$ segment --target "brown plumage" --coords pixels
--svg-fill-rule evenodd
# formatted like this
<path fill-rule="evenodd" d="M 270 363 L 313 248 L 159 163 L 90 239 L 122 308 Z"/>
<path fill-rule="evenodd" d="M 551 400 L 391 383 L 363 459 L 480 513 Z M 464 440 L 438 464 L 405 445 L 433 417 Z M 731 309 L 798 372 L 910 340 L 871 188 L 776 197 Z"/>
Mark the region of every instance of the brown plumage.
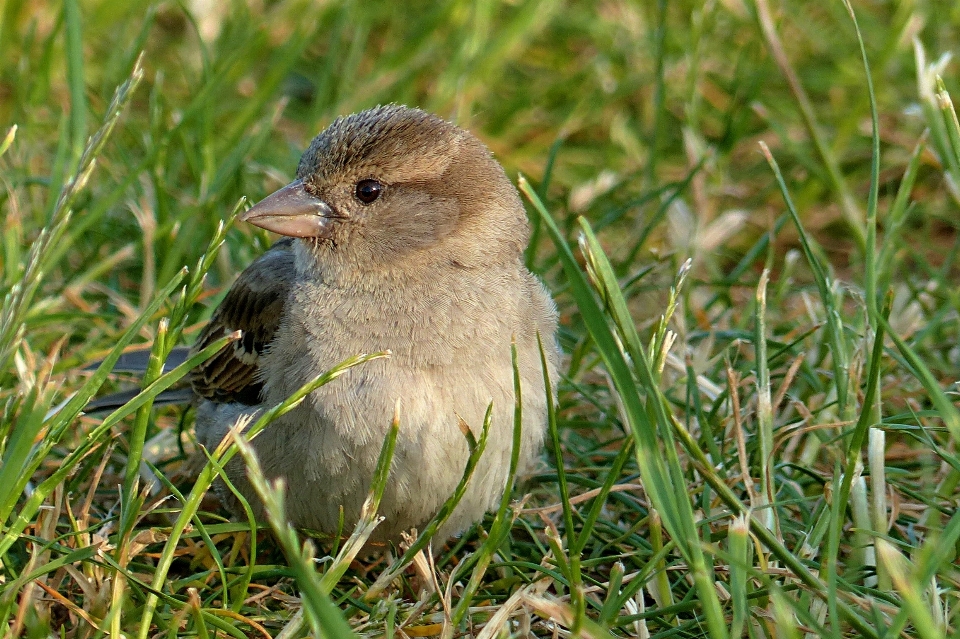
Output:
<path fill-rule="evenodd" d="M 536 337 L 539 332 L 547 349 L 550 375 L 556 376 L 555 309 L 543 286 L 525 269 L 522 258 L 530 230 L 515 189 L 488 150 L 471 134 L 435 116 L 402 106 L 383 106 L 339 119 L 313 141 L 300 162 L 296 181 L 250 209 L 242 219 L 286 236 L 241 274 L 197 342 L 198 349 L 227 332 L 243 330 L 242 337 L 196 371 L 192 384 L 200 399 L 197 421 L 198 440 L 212 448 L 237 421 L 254 419 L 265 408 L 276 405 L 309 380 L 352 355 L 390 349 L 392 357 L 363 364 L 313 393 L 299 406 L 270 425 L 252 443 L 267 476 L 286 478 L 288 514 L 295 525 L 336 533 L 341 507 L 348 526 L 358 517 L 397 398 L 401 403 L 401 428 L 381 513 L 386 517 L 373 539 L 396 540 L 402 530 L 425 525 L 452 492 L 463 471 L 468 448 L 457 422 L 462 418 L 477 433 L 489 402 L 494 405 L 491 439 L 462 501 L 440 536 L 460 531 L 496 504 L 503 491 L 509 465 L 514 403 L 510 343 L 516 337 L 523 395 L 522 466 L 528 469 L 539 453 L 545 428 L 547 404 Z M 257 504 L 238 459 L 226 471 L 245 497 Z"/>
<path fill-rule="evenodd" d="M 279 324 L 293 279 L 288 276 L 294 270 L 293 239 L 285 239 L 278 242 L 242 272 L 201 333 L 194 346 L 195 352 L 205 348 L 217 339 L 238 330 L 242 331 L 241 339 L 221 351 L 193 371 L 191 378 L 192 388 L 199 398 L 219 402 L 238 402 L 250 405 L 259 403 L 262 384 L 256 377 L 259 358 L 272 340 Z"/>

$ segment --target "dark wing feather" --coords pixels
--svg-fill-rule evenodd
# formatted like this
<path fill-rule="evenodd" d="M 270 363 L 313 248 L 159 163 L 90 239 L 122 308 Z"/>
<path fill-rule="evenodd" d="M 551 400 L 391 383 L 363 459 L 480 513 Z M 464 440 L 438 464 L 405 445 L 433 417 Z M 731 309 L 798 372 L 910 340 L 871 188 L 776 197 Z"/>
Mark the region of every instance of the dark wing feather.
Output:
<path fill-rule="evenodd" d="M 193 371 L 191 382 L 194 391 L 199 397 L 218 402 L 239 402 L 252 405 L 259 403 L 262 384 L 257 375 L 260 357 L 278 329 L 290 289 L 295 276 L 292 239 L 285 239 L 278 242 L 242 272 L 201 333 L 193 348 L 196 352 L 223 336 L 238 330 L 243 331 L 240 339 L 228 345 Z"/>

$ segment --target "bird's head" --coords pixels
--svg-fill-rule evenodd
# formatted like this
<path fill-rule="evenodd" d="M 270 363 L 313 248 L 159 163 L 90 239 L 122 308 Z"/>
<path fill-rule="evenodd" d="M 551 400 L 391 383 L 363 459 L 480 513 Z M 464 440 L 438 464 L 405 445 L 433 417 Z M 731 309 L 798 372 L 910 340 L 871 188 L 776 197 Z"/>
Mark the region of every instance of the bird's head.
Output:
<path fill-rule="evenodd" d="M 296 180 L 255 205 L 240 219 L 282 235 L 296 237 L 322 267 L 333 262 L 367 268 L 389 268 L 396 260 L 432 262 L 445 259 L 460 266 L 473 266 L 519 259 L 530 233 L 517 191 L 484 145 L 474 135 L 422 110 L 389 104 L 337 119 L 313 140 L 300 161 Z"/>

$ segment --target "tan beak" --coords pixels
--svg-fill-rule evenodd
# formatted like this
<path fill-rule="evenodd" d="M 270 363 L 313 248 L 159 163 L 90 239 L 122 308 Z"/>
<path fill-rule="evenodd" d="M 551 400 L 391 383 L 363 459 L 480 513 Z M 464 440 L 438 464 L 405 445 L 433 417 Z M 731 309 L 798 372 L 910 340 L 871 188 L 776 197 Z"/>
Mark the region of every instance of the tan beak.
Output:
<path fill-rule="evenodd" d="M 293 237 L 315 237 L 329 239 L 332 233 L 333 220 L 339 217 L 325 201 L 307 192 L 302 181 L 298 179 L 270 195 L 256 204 L 243 214 L 239 219 L 278 234 Z"/>

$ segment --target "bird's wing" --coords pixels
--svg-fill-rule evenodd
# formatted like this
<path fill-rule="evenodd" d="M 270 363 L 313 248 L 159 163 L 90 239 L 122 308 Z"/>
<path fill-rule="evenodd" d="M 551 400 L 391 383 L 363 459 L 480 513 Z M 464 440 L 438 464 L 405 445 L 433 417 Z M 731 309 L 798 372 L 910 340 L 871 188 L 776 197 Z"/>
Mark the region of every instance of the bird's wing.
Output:
<path fill-rule="evenodd" d="M 241 338 L 228 345 L 193 371 L 191 382 L 194 391 L 199 397 L 218 402 L 239 402 L 252 405 L 259 403 L 262 383 L 258 375 L 259 360 L 266 346 L 272 341 L 280 323 L 295 273 L 292 239 L 285 239 L 278 242 L 242 272 L 201 333 L 193 348 L 193 353 L 204 348 L 217 339 L 238 330 L 242 331 Z"/>

